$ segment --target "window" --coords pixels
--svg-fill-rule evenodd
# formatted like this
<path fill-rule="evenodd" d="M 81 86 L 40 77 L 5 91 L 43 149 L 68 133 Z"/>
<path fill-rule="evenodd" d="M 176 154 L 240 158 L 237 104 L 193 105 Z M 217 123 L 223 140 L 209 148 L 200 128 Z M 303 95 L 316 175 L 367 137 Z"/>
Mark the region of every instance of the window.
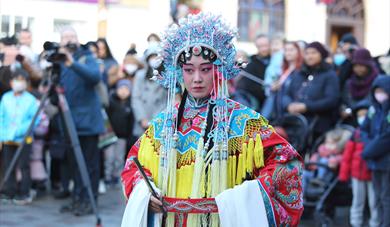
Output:
<path fill-rule="evenodd" d="M 3 37 L 8 35 L 9 33 L 9 28 L 10 18 L 11 17 L 5 15 L 1 16 L 1 26 L 0 37 Z"/>
<path fill-rule="evenodd" d="M 18 33 L 22 30 L 23 26 L 22 28 L 23 22 L 23 18 L 20 16 L 16 16 L 15 19 L 14 28 L 14 32 L 16 33 Z"/>
<path fill-rule="evenodd" d="M 239 0 L 238 25 L 240 37 L 240 41 L 254 41 L 255 37 L 259 34 L 265 34 L 272 35 L 276 33 L 284 33 L 284 0 Z"/>

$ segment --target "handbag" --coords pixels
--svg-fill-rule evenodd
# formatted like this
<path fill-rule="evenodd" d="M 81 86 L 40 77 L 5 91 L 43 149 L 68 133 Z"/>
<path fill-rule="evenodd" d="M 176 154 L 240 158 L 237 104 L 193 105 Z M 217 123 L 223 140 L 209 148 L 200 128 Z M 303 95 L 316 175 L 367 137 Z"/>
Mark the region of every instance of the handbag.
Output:
<path fill-rule="evenodd" d="M 98 147 L 99 149 L 103 149 L 115 143 L 118 139 L 114 132 L 111 124 L 107 114 L 104 108 L 101 109 L 102 115 L 103 117 L 104 125 L 106 129 L 105 133 L 104 133 L 99 136 L 99 140 Z"/>

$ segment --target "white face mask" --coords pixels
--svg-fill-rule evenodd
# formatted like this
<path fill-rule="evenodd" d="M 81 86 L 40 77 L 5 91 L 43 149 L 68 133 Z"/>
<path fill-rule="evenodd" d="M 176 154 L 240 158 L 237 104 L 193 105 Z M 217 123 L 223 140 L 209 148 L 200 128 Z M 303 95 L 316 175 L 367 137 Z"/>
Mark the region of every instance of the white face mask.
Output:
<path fill-rule="evenodd" d="M 387 101 L 389 97 L 388 96 L 386 93 L 381 92 L 379 93 L 380 92 L 374 94 L 376 100 L 380 103 L 382 103 L 386 101 L 386 99 Z"/>
<path fill-rule="evenodd" d="M 10 66 L 11 71 L 15 71 L 17 69 L 23 68 L 22 67 L 21 63 L 20 63 L 16 61 L 17 62 L 15 62 L 12 64 Z"/>
<path fill-rule="evenodd" d="M 125 72 L 130 75 L 132 75 L 137 71 L 138 67 L 136 64 L 126 64 L 124 67 Z"/>
<path fill-rule="evenodd" d="M 357 120 L 358 124 L 361 125 L 362 125 L 365 119 L 365 116 L 360 116 L 362 117 L 358 117 Z"/>
<path fill-rule="evenodd" d="M 148 62 L 150 66 L 154 69 L 156 69 L 161 65 L 162 61 L 161 59 L 157 58 L 153 58 L 148 61 Z"/>
<path fill-rule="evenodd" d="M 26 90 L 27 86 L 27 85 L 26 81 L 17 80 L 13 80 L 12 83 L 12 90 L 17 93 L 21 92 L 25 90 Z"/>

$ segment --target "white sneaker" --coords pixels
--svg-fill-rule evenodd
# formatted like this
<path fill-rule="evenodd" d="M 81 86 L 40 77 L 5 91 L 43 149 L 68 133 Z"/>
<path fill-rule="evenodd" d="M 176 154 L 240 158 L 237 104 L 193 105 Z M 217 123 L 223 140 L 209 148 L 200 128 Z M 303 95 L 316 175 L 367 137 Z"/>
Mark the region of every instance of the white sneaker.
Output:
<path fill-rule="evenodd" d="M 30 194 L 29 196 L 25 196 L 21 197 L 18 196 L 13 199 L 13 203 L 16 205 L 26 205 L 32 203 L 33 199 L 33 198 Z"/>
<path fill-rule="evenodd" d="M 105 194 L 107 190 L 106 187 L 106 186 L 103 180 L 100 180 L 99 182 L 98 193 L 101 194 Z"/>

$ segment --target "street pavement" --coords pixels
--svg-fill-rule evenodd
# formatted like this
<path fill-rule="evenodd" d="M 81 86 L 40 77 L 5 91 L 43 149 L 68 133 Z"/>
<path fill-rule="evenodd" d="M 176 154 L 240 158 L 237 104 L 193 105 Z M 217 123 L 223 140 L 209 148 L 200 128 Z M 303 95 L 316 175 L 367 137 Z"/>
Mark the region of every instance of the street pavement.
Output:
<path fill-rule="evenodd" d="M 48 195 L 41 198 L 37 199 L 31 204 L 24 206 L 19 206 L 11 204 L 6 205 L 2 204 L 0 206 L 0 227 L 23 227 L 27 226 L 32 227 L 66 227 L 81 227 L 96 226 L 96 219 L 94 215 L 90 215 L 81 217 L 77 217 L 71 214 L 67 213 L 64 214 L 59 212 L 60 207 L 64 204 L 68 204 L 69 200 L 55 200 L 52 196 Z M 99 197 L 98 205 L 103 227 L 120 227 L 122 215 L 125 207 L 125 201 L 121 189 L 108 189 L 107 192 Z"/>
<path fill-rule="evenodd" d="M 66 227 L 84 227 L 95 226 L 96 222 L 95 216 L 91 215 L 82 217 L 76 217 L 71 214 L 64 214 L 59 212 L 60 206 L 69 202 L 68 200 L 55 200 L 51 195 L 46 195 L 35 200 L 32 204 L 24 206 L 19 206 L 11 204 L 0 204 L 0 227 L 23 227 L 27 226 L 32 227 Z M 125 201 L 120 189 L 114 189 L 112 188 L 107 190 L 107 193 L 100 195 L 98 205 L 103 227 L 120 227 L 122 215 L 125 207 Z M 334 221 L 334 227 L 348 226 L 348 208 L 337 208 L 336 213 L 336 217 Z M 313 220 L 302 220 L 300 226 L 301 227 L 312 227 L 316 225 Z"/>

